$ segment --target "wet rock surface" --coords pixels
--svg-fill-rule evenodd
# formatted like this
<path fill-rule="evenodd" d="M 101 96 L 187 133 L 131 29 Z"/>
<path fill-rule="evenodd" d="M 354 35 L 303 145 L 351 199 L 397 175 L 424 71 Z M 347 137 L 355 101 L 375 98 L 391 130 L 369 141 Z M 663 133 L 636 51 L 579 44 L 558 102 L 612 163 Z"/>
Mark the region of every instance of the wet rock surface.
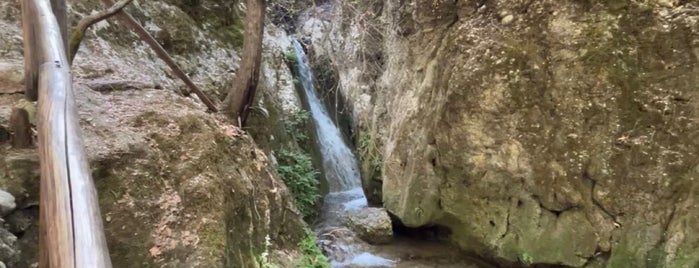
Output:
<path fill-rule="evenodd" d="M 349 212 L 347 223 L 350 229 L 357 233 L 358 236 L 363 240 L 371 244 L 383 244 L 390 243 L 393 239 L 392 221 L 384 208 L 364 208 Z"/>

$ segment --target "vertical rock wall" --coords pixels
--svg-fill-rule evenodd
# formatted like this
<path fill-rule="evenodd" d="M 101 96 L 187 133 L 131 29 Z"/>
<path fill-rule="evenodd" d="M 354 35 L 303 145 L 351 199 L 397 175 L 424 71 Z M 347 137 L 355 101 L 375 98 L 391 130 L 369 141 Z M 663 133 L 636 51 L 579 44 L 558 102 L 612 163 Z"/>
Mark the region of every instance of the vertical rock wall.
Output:
<path fill-rule="evenodd" d="M 367 16 L 377 8 L 367 3 L 363 6 L 336 5 L 327 12 L 312 13 L 304 30 L 311 38 L 314 49 L 346 64 L 338 65 L 344 94 L 356 113 L 359 125 L 372 130 L 382 158 L 378 186 L 366 184 L 368 193 L 378 196 L 386 208 L 408 226 L 444 225 L 452 231 L 448 239 L 467 250 L 508 262 L 561 264 L 569 266 L 646 267 L 693 267 L 699 264 L 699 160 L 698 156 L 699 118 L 699 6 L 691 1 L 530 1 L 508 0 L 479 1 L 395 0 L 382 3 L 380 16 Z M 381 29 L 381 45 L 355 40 L 373 26 Z M 380 50 L 380 58 L 367 58 L 361 49 Z M 366 67 L 378 62 L 383 65 L 378 75 Z"/>

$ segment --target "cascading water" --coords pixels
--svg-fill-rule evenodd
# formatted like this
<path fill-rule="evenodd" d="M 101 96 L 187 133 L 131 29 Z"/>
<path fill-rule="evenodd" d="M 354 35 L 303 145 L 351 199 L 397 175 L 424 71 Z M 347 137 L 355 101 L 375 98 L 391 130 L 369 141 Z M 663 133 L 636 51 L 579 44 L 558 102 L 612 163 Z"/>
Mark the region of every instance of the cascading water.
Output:
<path fill-rule="evenodd" d="M 297 58 L 297 64 L 299 79 L 310 108 L 318 139 L 317 145 L 320 149 L 324 172 L 329 189 L 329 193 L 325 196 L 323 206 L 319 216 L 320 222 L 315 226 L 315 230 L 319 237 L 319 242 L 330 256 L 332 267 L 440 267 L 449 268 L 480 267 L 461 262 L 432 266 L 432 260 L 423 261 L 410 259 L 406 260 L 401 257 L 407 255 L 411 256 L 429 253 L 430 258 L 444 254 L 444 259 L 455 258 L 449 255 L 451 251 L 442 246 L 424 242 L 418 243 L 404 240 L 400 242 L 393 243 L 394 247 L 370 245 L 360 239 L 351 231 L 345 227 L 347 217 L 354 211 L 362 209 L 368 205 L 362 189 L 358 162 L 354 154 L 344 141 L 340 132 L 329 116 L 327 111 L 318 97 L 314 87 L 313 76 L 307 57 L 301 45 L 296 39 L 292 38 Z"/>
<path fill-rule="evenodd" d="M 323 207 L 320 214 L 321 223 L 315 229 L 321 234 L 344 228 L 344 221 L 348 212 L 355 209 L 359 209 L 367 206 L 367 201 L 362 190 L 358 162 L 353 152 L 347 145 L 342 137 L 341 133 L 329 116 L 327 110 L 323 105 L 318 97 L 314 87 L 313 76 L 307 57 L 301 45 L 296 39 L 292 39 L 297 57 L 299 78 L 308 102 L 318 138 L 318 144 L 321 154 L 324 172 L 329 189 L 329 193 L 325 197 Z M 341 251 L 346 258 L 339 260 L 331 256 L 333 267 L 343 267 L 347 265 L 368 264 L 372 266 L 391 266 L 393 261 L 361 251 L 353 246 L 349 236 L 338 239 L 333 242 L 337 244 L 334 251 Z"/>
<path fill-rule="evenodd" d="M 298 62 L 298 67 L 300 82 L 303 88 L 310 107 L 311 113 L 317 133 L 319 145 L 323 162 L 323 167 L 327 175 L 327 179 L 331 192 L 339 192 L 361 188 L 361 181 L 358 169 L 358 163 L 353 153 L 344 142 L 340 132 L 329 116 L 327 111 L 317 96 L 313 82 L 313 76 L 303 49 L 298 41 L 294 40 L 294 45 Z"/>
<path fill-rule="evenodd" d="M 324 172 L 329 187 L 330 193 L 326 196 L 325 201 L 326 206 L 330 206 L 342 204 L 344 209 L 360 208 L 366 206 L 367 202 L 361 187 L 361 179 L 359 171 L 359 166 L 356 157 L 344 141 L 340 132 L 329 116 L 327 110 L 323 105 L 317 95 L 313 81 L 313 75 L 306 55 L 301 45 L 297 40 L 293 39 L 294 46 L 297 58 L 299 78 L 309 104 L 311 112 L 318 138 L 318 144 L 321 154 Z"/>

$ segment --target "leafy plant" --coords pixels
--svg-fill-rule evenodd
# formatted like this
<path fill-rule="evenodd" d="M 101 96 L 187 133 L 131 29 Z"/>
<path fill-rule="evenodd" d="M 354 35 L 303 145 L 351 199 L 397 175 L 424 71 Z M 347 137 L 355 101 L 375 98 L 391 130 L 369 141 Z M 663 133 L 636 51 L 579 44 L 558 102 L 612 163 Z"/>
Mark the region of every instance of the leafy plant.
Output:
<path fill-rule="evenodd" d="M 259 262 L 261 268 L 278 268 L 277 266 L 269 262 L 268 258 L 269 256 L 269 248 L 272 244 L 269 235 L 265 236 L 265 249 L 263 253 L 258 257 L 258 264 Z"/>
<path fill-rule="evenodd" d="M 294 152 L 286 150 L 279 150 L 277 158 L 279 163 L 277 170 L 280 175 L 291 192 L 296 202 L 297 207 L 304 217 L 312 215 L 317 201 L 320 197 L 319 188 L 319 173 L 314 169 L 310 155 L 303 152 Z"/>
<path fill-rule="evenodd" d="M 525 264 L 532 264 L 534 261 L 532 256 L 525 252 L 526 253 L 522 253 L 519 259 L 520 259 L 521 262 Z"/>
<path fill-rule="evenodd" d="M 297 143 L 306 141 L 308 137 L 305 133 L 306 133 L 306 128 L 305 130 L 304 125 L 309 118 L 310 114 L 308 111 L 302 110 L 287 118 L 284 124 L 285 131 L 296 139 Z"/>
<path fill-rule="evenodd" d="M 358 143 L 359 150 L 360 156 L 365 162 L 370 164 L 372 169 L 374 173 L 379 174 L 381 173 L 382 166 L 383 164 L 383 160 L 380 154 L 377 146 L 372 138 L 367 132 L 363 132 L 360 137 Z"/>
<path fill-rule="evenodd" d="M 327 268 L 331 267 L 329 261 L 327 257 L 323 255 L 322 250 L 318 247 L 315 235 L 310 229 L 306 229 L 306 236 L 298 245 L 303 254 L 300 260 L 297 261 L 296 268 Z"/>
<path fill-rule="evenodd" d="M 285 52 L 284 53 L 284 59 L 287 64 L 291 66 L 297 66 L 298 62 L 298 57 L 295 50 L 293 46 L 289 46 Z"/>

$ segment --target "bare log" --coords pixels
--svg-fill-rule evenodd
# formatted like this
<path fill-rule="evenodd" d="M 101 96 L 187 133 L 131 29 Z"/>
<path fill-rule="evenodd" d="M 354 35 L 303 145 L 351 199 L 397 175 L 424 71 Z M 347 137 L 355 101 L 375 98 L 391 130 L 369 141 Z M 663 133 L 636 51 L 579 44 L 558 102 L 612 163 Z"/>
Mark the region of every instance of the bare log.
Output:
<path fill-rule="evenodd" d="M 48 2 L 44 0 L 22 0 L 23 16 L 30 15 L 25 21 L 31 21 L 35 38 L 34 43 L 29 44 L 29 50 L 35 52 L 34 62 L 40 64 L 38 70 L 38 141 L 41 170 L 40 203 L 40 267 L 85 267 L 108 268 L 112 266 L 110 261 L 97 201 L 97 195 L 82 145 L 76 110 L 73 102 L 72 81 L 61 30 Z"/>
<path fill-rule="evenodd" d="M 93 25 L 98 22 L 106 19 L 116 14 L 133 1 L 134 0 L 121 0 L 109 8 L 101 12 L 86 17 L 80 20 L 78 24 L 71 34 L 70 39 L 69 46 L 70 50 L 69 57 L 69 61 L 71 65 L 83 39 L 85 33 L 87 29 Z"/>
<path fill-rule="evenodd" d="M 12 144 L 13 148 L 30 148 L 32 145 L 32 136 L 31 125 L 29 119 L 29 113 L 25 109 L 17 108 L 13 108 L 10 118 L 10 128 L 13 132 L 12 139 Z"/>
<path fill-rule="evenodd" d="M 117 13 L 116 17 L 120 22 L 124 24 L 137 34 L 141 40 L 145 42 L 151 47 L 161 60 L 163 60 L 180 79 L 200 98 L 211 112 L 217 112 L 218 110 L 213 102 L 202 92 L 181 69 L 155 39 L 130 15 L 122 10 Z M 110 0 L 102 0 L 102 2 L 105 6 L 109 7 L 114 5 L 114 1 Z"/>
<path fill-rule="evenodd" d="M 240 127 L 245 125 L 250 109 L 253 103 L 258 83 L 261 59 L 263 35 L 264 31 L 265 0 L 247 0 L 247 11 L 244 29 L 245 33 L 243 47 L 241 63 L 232 87 L 224 101 L 224 111 L 234 119 L 238 121 Z"/>

